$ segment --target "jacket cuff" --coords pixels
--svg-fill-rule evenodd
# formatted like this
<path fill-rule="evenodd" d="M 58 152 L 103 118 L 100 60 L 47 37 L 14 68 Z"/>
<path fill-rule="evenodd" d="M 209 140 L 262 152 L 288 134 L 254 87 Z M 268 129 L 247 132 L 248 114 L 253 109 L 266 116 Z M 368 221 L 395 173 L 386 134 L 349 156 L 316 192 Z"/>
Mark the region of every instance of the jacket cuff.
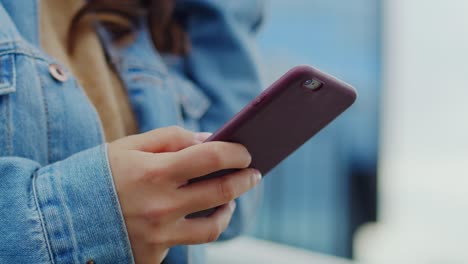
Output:
<path fill-rule="evenodd" d="M 105 144 L 78 153 L 62 161 L 41 168 L 35 175 L 34 190 L 46 233 L 55 263 L 64 263 L 72 259 L 74 263 L 85 263 L 91 259 L 96 263 L 134 263 L 130 244 L 123 217 L 113 181 L 107 155 L 107 148 Z"/>

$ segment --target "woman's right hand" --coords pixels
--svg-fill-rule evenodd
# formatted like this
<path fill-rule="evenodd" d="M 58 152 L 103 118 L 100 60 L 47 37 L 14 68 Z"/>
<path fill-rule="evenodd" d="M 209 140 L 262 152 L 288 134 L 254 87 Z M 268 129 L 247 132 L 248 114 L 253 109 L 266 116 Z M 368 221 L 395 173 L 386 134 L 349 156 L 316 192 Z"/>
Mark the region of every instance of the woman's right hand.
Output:
<path fill-rule="evenodd" d="M 117 192 L 125 220 L 136 263 L 160 263 L 164 258 L 169 248 L 176 245 L 200 244 L 215 241 L 228 225 L 235 208 L 233 200 L 254 187 L 261 179 L 260 173 L 253 169 L 247 169 L 252 159 L 246 148 L 239 144 L 222 142 L 212 142 L 200 144 L 207 138 L 208 134 L 191 132 L 178 127 L 168 127 L 133 136 L 126 137 L 108 144 L 108 156 Z M 187 185 L 188 180 L 221 170 L 233 168 L 244 169 L 232 174 Z M 215 213 L 208 217 L 185 219 L 186 214 L 220 206 Z"/>

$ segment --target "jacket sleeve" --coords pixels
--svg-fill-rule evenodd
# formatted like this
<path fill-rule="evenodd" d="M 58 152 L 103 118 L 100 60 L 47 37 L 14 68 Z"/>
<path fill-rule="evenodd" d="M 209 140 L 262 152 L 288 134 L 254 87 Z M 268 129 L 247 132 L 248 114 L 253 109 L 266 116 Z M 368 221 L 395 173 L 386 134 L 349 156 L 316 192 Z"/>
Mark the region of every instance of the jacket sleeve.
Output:
<path fill-rule="evenodd" d="M 184 19 L 184 25 L 189 35 L 191 43 L 191 51 L 185 62 L 186 67 L 185 72 L 209 98 L 211 102 L 210 107 L 200 121 L 201 130 L 213 132 L 227 121 L 261 91 L 261 84 L 256 56 L 254 39 L 262 20 L 263 2 L 255 0 L 219 1 L 215 0 L 177 0 L 176 12 Z M 238 206 L 229 227 L 221 237 L 222 240 L 238 235 L 252 219 L 258 203 L 260 188 L 245 195 L 238 200 Z"/>
<path fill-rule="evenodd" d="M 0 157 L 0 216 L 2 220 L 0 224 L 0 232 L 2 243 L 0 243 L 0 263 L 87 263 L 90 259 L 97 263 L 134 263 L 124 221 L 114 186 L 107 158 L 107 154 L 105 144 L 78 153 L 64 160 L 42 167 L 34 161 L 18 157 Z"/>

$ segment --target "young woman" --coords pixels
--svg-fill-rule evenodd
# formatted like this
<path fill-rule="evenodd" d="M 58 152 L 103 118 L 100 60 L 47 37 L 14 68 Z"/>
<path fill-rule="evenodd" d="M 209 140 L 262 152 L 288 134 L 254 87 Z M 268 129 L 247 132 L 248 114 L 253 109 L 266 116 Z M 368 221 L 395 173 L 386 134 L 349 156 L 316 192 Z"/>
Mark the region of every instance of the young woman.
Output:
<path fill-rule="evenodd" d="M 252 50 L 252 39 L 261 21 L 261 2 L 249 0 L 228 1 L 206 0 L 68 0 L 0 0 L 0 219 L 0 263 L 197 263 L 202 260 L 199 248 L 185 245 L 200 244 L 234 236 L 241 231 L 246 217 L 247 195 L 237 200 L 237 210 L 233 201 L 258 183 L 261 175 L 253 169 L 246 169 L 250 162 L 249 152 L 242 145 L 219 142 L 199 144 L 210 134 L 190 131 L 213 131 L 257 94 L 260 86 Z M 240 168 L 240 172 L 186 186 L 188 180 L 225 168 Z M 214 214 L 206 218 L 185 219 L 186 214 L 219 206 Z"/>

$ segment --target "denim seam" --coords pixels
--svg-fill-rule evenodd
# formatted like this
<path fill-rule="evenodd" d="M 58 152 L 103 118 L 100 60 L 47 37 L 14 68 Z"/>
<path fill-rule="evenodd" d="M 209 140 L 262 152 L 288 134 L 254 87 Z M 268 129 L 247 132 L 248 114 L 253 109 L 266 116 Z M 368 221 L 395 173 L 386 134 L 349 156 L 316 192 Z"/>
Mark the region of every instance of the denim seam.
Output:
<path fill-rule="evenodd" d="M 166 82 L 167 78 L 168 77 L 162 76 L 157 76 L 152 74 L 148 72 L 141 72 L 139 73 L 132 73 L 128 74 L 131 76 L 126 77 L 126 80 L 129 80 L 130 83 L 136 82 L 149 84 L 153 85 L 157 84 L 157 87 L 153 87 L 159 89 L 164 89 L 164 82 Z M 129 87 L 129 91 L 130 90 L 135 88 Z"/>
<path fill-rule="evenodd" d="M 44 88 L 45 89 L 44 85 L 45 81 L 44 82 L 42 74 L 39 74 L 38 70 L 38 66 L 37 62 L 33 59 L 34 67 L 36 74 L 35 73 L 34 76 L 38 76 L 39 82 L 41 86 L 42 98 L 43 105 L 45 116 L 46 121 L 47 139 L 47 159 L 46 164 L 49 164 L 51 160 L 51 148 L 50 144 L 51 138 L 49 111 L 48 103 L 46 99 L 45 92 Z"/>
<path fill-rule="evenodd" d="M 43 232 L 44 239 L 46 243 L 46 245 L 51 263 L 54 264 L 55 262 L 53 256 L 53 252 L 50 243 L 47 231 L 47 227 L 45 221 L 44 216 L 41 209 L 38 197 L 36 190 L 36 183 L 38 175 L 37 176 L 37 171 L 33 173 L 32 181 L 33 195 L 41 223 L 41 225 Z"/>
<path fill-rule="evenodd" d="M 43 74 L 39 74 L 38 67 L 39 67 L 37 61 L 33 59 L 34 68 L 36 72 L 35 76 L 39 79 L 39 82 L 41 86 L 43 106 L 46 118 L 47 140 L 47 159 L 46 163 L 48 164 L 52 160 L 51 145 L 51 139 L 50 118 L 49 109 L 45 91 L 46 87 L 44 86 L 45 82 Z M 77 243 L 74 234 L 73 227 L 71 224 L 71 220 L 66 206 L 64 206 L 66 211 L 65 218 L 66 216 L 67 223 L 70 229 L 70 238 L 72 241 L 72 245 L 74 249 L 74 253 L 73 255 L 74 261 L 79 262 L 78 260 L 79 256 L 76 253 L 78 249 Z M 66 205 L 62 197 L 59 197 L 61 204 Z M 47 63 L 47 61 L 43 59 L 40 60 Z M 101 136 L 102 139 L 102 133 Z M 53 253 L 52 254 L 53 257 Z"/>
<path fill-rule="evenodd" d="M 4 45 L 8 45 L 17 43 L 18 42 L 23 40 L 20 38 L 11 38 L 13 39 L 3 40 L 5 41 L 0 41 L 0 46 Z"/>
<path fill-rule="evenodd" d="M 39 46 L 40 46 L 40 36 L 39 38 L 40 31 L 40 27 L 41 23 L 39 13 L 39 1 L 41 0 L 35 0 L 37 1 L 33 1 L 34 6 L 33 9 L 38 11 L 33 13 L 35 14 L 34 15 L 35 27 L 34 34 L 33 32 L 34 37 L 33 37 L 36 45 Z"/>
<path fill-rule="evenodd" d="M 66 200 L 64 196 L 62 191 L 58 191 L 58 194 L 56 195 L 60 202 L 63 207 L 65 219 L 69 229 L 69 239 L 72 245 L 73 251 L 73 257 L 75 262 L 79 264 L 79 260 L 78 251 L 79 253 L 78 244 L 75 235 L 75 231 L 73 227 L 72 220 L 70 212 L 69 207 L 66 202 Z M 59 176 L 61 175 L 56 175 L 56 171 L 54 167 L 54 166 L 51 167 L 52 174 L 51 176 Z M 60 166 L 60 162 L 56 164 Z M 58 180 L 61 177 L 57 177 Z"/>
<path fill-rule="evenodd" d="M 125 252 L 124 252 L 127 256 L 128 263 L 134 263 L 134 261 L 131 248 L 129 248 L 130 244 L 128 233 L 124 221 L 121 221 L 124 219 L 119 202 L 117 199 L 117 195 L 113 179 L 112 177 L 110 165 L 108 157 L 107 144 L 101 145 L 101 149 L 103 156 L 103 167 L 105 175 L 104 176 L 107 183 L 108 191 L 116 214 L 119 219 L 119 227 L 121 234 L 125 240 Z M 126 254 L 129 253 L 131 254 Z"/>
<path fill-rule="evenodd" d="M 7 134 L 6 136 L 7 152 L 9 155 L 13 155 L 12 136 L 12 127 L 11 120 L 10 101 L 10 97 L 8 96 L 5 97 L 6 116 Z"/>
<path fill-rule="evenodd" d="M 49 61 L 46 57 L 42 56 L 39 55 L 34 52 L 32 52 L 28 49 L 21 47 L 13 47 L 15 48 L 11 48 L 3 50 L 0 49 L 0 56 L 8 55 L 13 54 L 27 56 L 27 57 L 47 62 Z"/>
<path fill-rule="evenodd" d="M 7 152 L 12 155 L 13 154 L 12 137 L 11 111 L 10 106 L 10 96 L 6 96 L 6 105 L 7 125 L 7 134 L 8 132 L 7 139 Z M 15 59 L 17 58 L 12 58 L 12 81 L 11 85 L 16 89 L 16 63 Z"/>
<path fill-rule="evenodd" d="M 10 59 L 11 60 L 10 62 L 12 67 L 11 71 L 12 75 L 11 82 L 10 84 L 7 79 L 4 86 L 0 82 L 0 90 L 8 91 L 5 93 L 8 93 L 7 94 L 15 91 L 16 85 L 16 72 L 15 61 L 13 57 L 14 56 L 10 56 L 8 54 L 6 55 L 0 55 L 0 57 L 7 56 L 9 56 L 5 58 L 6 60 Z"/>

